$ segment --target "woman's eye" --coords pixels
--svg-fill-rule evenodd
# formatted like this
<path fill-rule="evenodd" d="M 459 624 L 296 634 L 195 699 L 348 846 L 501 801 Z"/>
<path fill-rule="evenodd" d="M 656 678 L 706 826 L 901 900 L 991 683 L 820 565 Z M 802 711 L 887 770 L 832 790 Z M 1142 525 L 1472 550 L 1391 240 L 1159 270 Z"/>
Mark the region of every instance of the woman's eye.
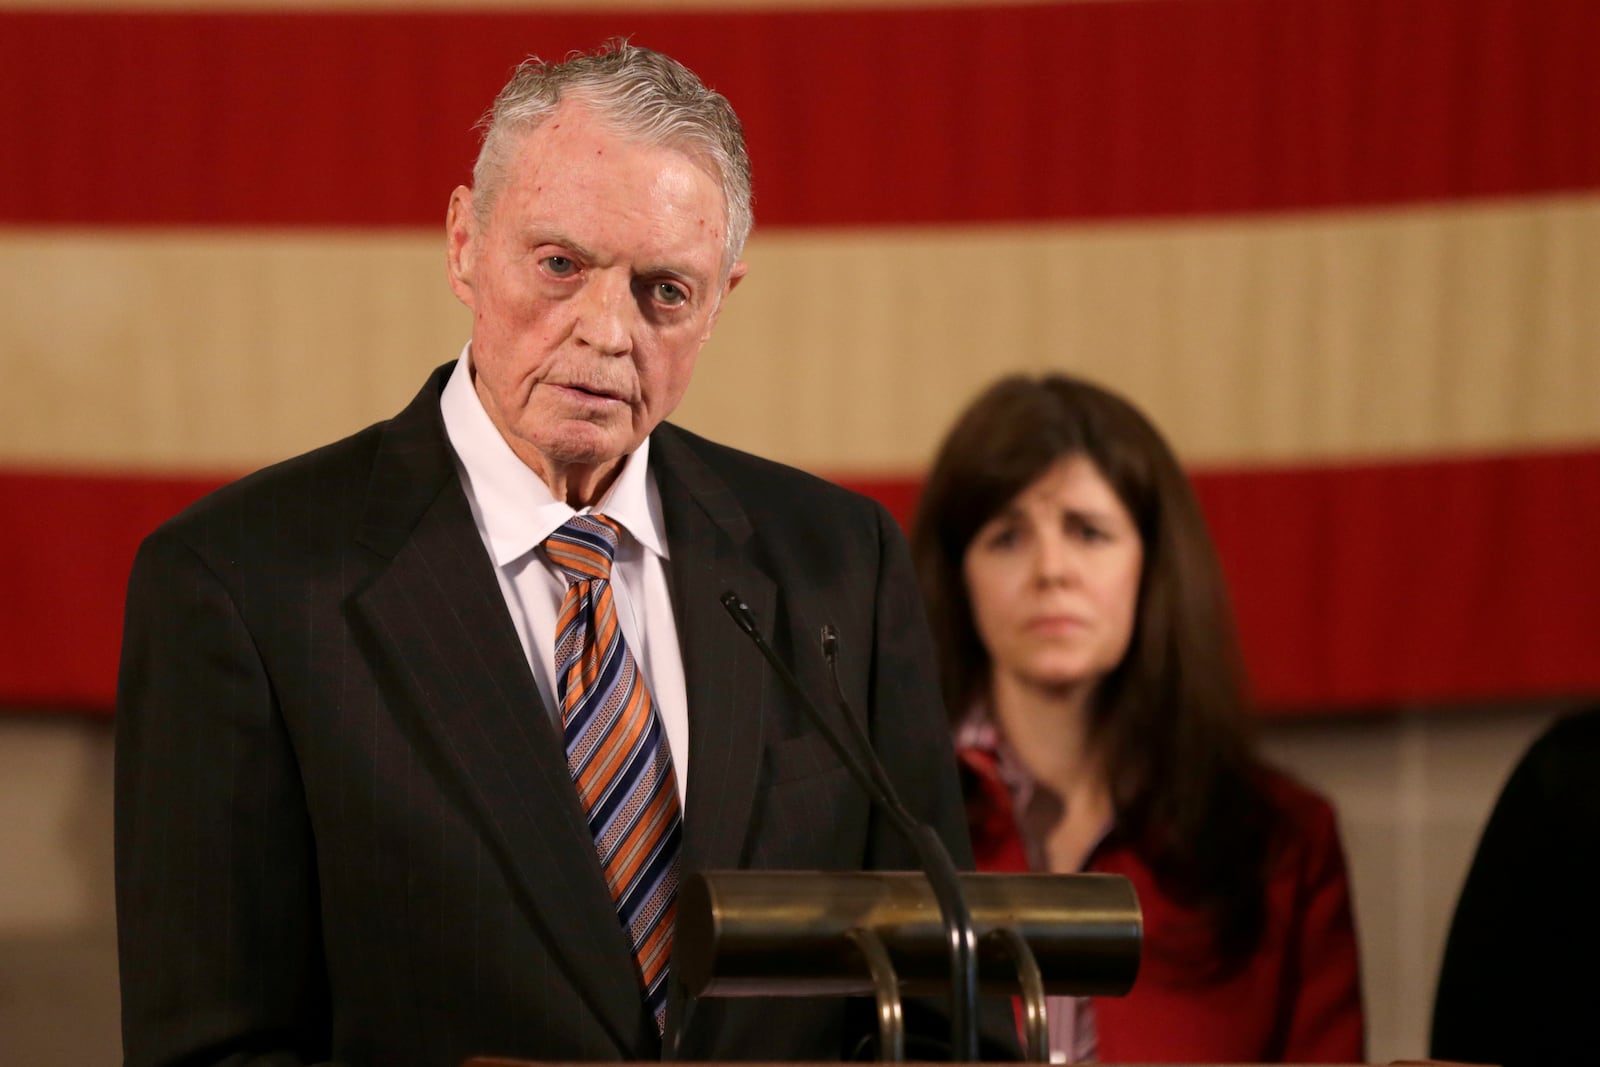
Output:
<path fill-rule="evenodd" d="M 1070 533 L 1085 542 L 1093 543 L 1107 540 L 1110 536 L 1105 530 L 1093 523 L 1080 518 L 1068 518 L 1068 528 Z"/>
<path fill-rule="evenodd" d="M 552 255 L 544 258 L 542 262 L 545 268 L 551 273 L 557 276 L 568 276 L 576 271 L 576 263 L 568 257 L 559 255 Z"/>
<path fill-rule="evenodd" d="M 993 549 L 1002 550 L 1012 548 L 1018 544 L 1020 537 L 1018 530 L 1013 527 L 1005 527 L 991 533 L 986 540 L 987 546 Z"/>

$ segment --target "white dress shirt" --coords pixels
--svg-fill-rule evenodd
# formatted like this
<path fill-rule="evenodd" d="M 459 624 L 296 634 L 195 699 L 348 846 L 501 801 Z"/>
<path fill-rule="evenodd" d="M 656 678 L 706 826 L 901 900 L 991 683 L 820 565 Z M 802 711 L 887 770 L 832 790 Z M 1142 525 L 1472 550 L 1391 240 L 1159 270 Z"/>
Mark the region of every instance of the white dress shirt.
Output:
<path fill-rule="evenodd" d="M 565 574 L 547 558 L 541 543 L 578 511 L 554 497 L 544 480 L 518 458 L 486 414 L 472 382 L 469 342 L 463 351 L 441 397 L 441 414 L 478 532 L 496 568 L 498 581 L 540 693 L 560 730 L 561 708 L 556 698 L 554 652 L 556 623 L 567 586 Z M 668 552 L 658 490 L 648 467 L 648 438 L 626 460 L 604 499 L 582 513 L 603 513 L 623 527 L 610 578 L 620 627 L 664 723 L 682 804 L 687 789 L 688 725 L 686 686 L 666 567 Z"/>

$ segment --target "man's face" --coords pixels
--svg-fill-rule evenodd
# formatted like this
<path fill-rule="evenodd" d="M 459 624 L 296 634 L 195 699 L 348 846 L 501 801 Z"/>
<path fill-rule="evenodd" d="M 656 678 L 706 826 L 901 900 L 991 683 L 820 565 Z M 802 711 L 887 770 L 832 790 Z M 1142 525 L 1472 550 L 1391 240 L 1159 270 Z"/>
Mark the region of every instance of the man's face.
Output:
<path fill-rule="evenodd" d="M 629 142 L 611 131 L 579 101 L 567 101 L 517 145 L 487 218 L 478 224 L 470 190 L 458 188 L 451 198 L 448 228 L 451 288 L 473 313 L 472 358 L 477 392 L 491 420 L 516 453 L 570 504 L 592 503 L 604 491 L 620 462 L 677 406 L 689 383 L 697 354 L 711 332 L 723 298 L 745 272 L 742 262 L 724 277 L 726 215 L 721 187 L 709 173 L 679 151 Z"/>

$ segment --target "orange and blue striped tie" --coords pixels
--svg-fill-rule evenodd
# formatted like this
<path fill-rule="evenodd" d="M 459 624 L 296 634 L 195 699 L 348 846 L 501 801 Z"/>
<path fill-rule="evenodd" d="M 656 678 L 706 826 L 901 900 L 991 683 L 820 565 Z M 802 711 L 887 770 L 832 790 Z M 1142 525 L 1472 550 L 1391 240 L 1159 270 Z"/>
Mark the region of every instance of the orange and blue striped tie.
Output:
<path fill-rule="evenodd" d="M 603 515 L 575 515 L 544 542 L 550 559 L 564 571 L 569 582 L 557 624 L 555 654 L 557 696 L 562 710 L 568 765 L 594 837 L 599 860 L 640 971 L 646 1004 L 664 1029 L 668 965 L 674 926 L 681 819 L 675 776 L 661 718 L 618 625 L 610 578 L 620 527 Z"/>

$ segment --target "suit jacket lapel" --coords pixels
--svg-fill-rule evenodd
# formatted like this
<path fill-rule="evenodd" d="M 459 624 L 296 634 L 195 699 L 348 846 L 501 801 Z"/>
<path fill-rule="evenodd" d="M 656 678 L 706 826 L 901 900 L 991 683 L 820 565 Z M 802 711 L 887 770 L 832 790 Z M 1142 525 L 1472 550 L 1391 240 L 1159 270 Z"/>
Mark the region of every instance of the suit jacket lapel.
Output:
<path fill-rule="evenodd" d="M 667 530 L 674 603 L 684 667 L 689 717 L 689 780 L 684 823 L 682 871 L 735 868 L 740 862 L 752 812 L 763 742 L 761 713 L 764 686 L 772 681 L 771 668 L 738 629 L 719 600 L 724 592 L 736 591 L 750 607 L 764 633 L 770 634 L 775 616 L 777 589 L 771 578 L 750 559 L 748 544 L 752 532 L 749 518 L 721 480 L 688 448 L 676 428 L 662 425 L 652 437 L 652 460 Z"/>
<path fill-rule="evenodd" d="M 479 817 L 482 828 L 554 955 L 624 1050 L 636 1054 L 643 1010 L 630 952 L 595 857 L 593 841 L 567 771 L 563 743 L 538 694 L 488 556 L 479 537 L 451 457 L 437 404 L 448 368 L 442 368 L 420 395 L 387 429 L 376 459 L 361 542 L 391 559 L 387 569 L 355 598 L 355 611 L 377 647 L 380 677 L 397 679 L 408 697 L 397 706 L 417 711 L 415 724 Z"/>

